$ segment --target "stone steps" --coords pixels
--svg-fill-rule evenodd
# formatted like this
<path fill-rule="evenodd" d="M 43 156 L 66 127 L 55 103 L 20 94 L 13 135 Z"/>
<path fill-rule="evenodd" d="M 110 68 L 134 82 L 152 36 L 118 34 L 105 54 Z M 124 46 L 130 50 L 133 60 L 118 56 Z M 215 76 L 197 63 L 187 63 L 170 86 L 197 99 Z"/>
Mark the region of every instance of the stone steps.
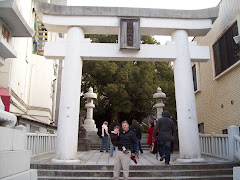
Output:
<path fill-rule="evenodd" d="M 140 165 L 130 165 L 130 171 L 129 180 L 134 179 L 134 180 L 139 179 L 196 179 L 194 180 L 201 179 L 209 179 L 213 180 L 222 179 L 232 179 L 233 170 L 233 166 L 239 166 L 240 163 L 218 163 L 214 164 L 207 164 L 175 165 L 171 165 L 167 166 L 163 165 L 155 166 L 157 165 L 146 165 L 148 166 Z M 113 165 L 68 165 L 46 164 L 31 164 L 31 169 L 38 169 L 38 180 L 65 179 L 94 179 L 92 180 L 101 179 L 112 179 L 113 175 Z M 122 177 L 122 171 L 121 174 Z"/>
<path fill-rule="evenodd" d="M 204 176 L 198 177 L 194 176 L 190 176 L 172 177 L 149 177 L 146 179 L 146 177 L 129 177 L 128 180 L 228 180 L 232 180 L 233 176 L 229 175 L 221 176 L 222 175 L 218 176 Z M 66 179 L 73 180 L 111 180 L 114 178 L 110 177 L 67 177 L 68 178 Z M 40 180 L 65 180 L 66 178 L 66 177 L 48 177 L 44 176 L 37 179 Z M 122 177 L 119 179 L 123 179 Z"/>
<path fill-rule="evenodd" d="M 101 144 L 90 144 L 90 150 L 99 150 L 101 146 Z M 142 144 L 142 149 L 145 150 L 149 150 L 150 148 L 148 144 Z M 109 144 L 109 148 L 110 150 L 110 146 Z"/>
<path fill-rule="evenodd" d="M 170 177 L 181 176 L 212 176 L 217 174 L 218 175 L 229 175 L 233 173 L 232 169 L 218 169 L 210 170 L 204 169 L 206 170 L 190 170 L 186 171 L 180 170 L 147 170 L 149 171 L 143 170 L 130 170 L 129 172 L 131 177 L 167 177 L 172 176 Z M 48 176 L 71 177 L 110 177 L 114 174 L 112 170 L 38 170 L 38 176 Z M 122 177 L 122 172 L 121 175 Z"/>

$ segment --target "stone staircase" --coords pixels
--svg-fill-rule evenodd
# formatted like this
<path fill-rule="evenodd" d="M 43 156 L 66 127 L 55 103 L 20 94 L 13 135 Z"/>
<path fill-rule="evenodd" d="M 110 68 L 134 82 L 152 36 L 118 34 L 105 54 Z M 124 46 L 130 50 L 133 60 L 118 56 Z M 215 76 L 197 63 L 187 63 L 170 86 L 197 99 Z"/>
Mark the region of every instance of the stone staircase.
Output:
<path fill-rule="evenodd" d="M 185 179 L 190 180 L 190 179 L 197 180 L 229 180 L 233 178 L 233 166 L 239 166 L 240 163 L 217 163 L 213 164 L 197 164 L 185 165 L 187 164 L 179 165 L 168 165 L 170 166 L 162 165 L 157 166 L 155 165 L 130 165 L 130 175 L 129 180 L 163 180 L 163 179 L 167 180 L 176 179 L 181 180 Z M 31 164 L 31 169 L 38 169 L 38 180 L 60 180 L 65 179 L 84 180 L 113 179 L 113 165 L 67 165 L 45 164 Z"/>
<path fill-rule="evenodd" d="M 90 144 L 90 150 L 100 150 L 101 143 L 96 143 L 98 144 Z M 142 143 L 142 149 L 145 150 L 149 150 L 150 149 L 149 145 L 144 143 L 143 145 Z M 110 149 L 110 144 L 109 146 L 109 151 Z"/>

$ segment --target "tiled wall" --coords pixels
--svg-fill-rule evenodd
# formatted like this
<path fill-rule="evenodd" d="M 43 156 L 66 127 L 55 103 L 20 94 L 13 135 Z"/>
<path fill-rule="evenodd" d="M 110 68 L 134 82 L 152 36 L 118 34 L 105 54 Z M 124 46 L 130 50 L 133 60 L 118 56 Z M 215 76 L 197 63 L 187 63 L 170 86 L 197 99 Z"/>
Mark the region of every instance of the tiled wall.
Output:
<path fill-rule="evenodd" d="M 200 63 L 200 71 L 201 91 L 196 94 L 196 103 L 197 109 L 198 123 L 204 123 L 204 128 L 205 134 L 214 132 L 218 133 L 222 133 L 222 130 L 227 129 L 231 125 L 240 126 L 240 61 L 234 65 L 234 68 L 230 68 L 219 77 L 215 77 L 213 54 L 212 46 L 225 32 L 234 22 L 238 19 L 238 28 L 240 32 L 240 0 L 222 0 L 220 7 L 219 16 L 213 25 L 212 29 L 206 36 L 202 37 L 195 38 L 195 41 L 197 41 L 198 45 L 205 45 L 209 46 L 211 55 L 211 59 L 206 63 Z M 233 104 L 230 102 L 233 101 Z"/>

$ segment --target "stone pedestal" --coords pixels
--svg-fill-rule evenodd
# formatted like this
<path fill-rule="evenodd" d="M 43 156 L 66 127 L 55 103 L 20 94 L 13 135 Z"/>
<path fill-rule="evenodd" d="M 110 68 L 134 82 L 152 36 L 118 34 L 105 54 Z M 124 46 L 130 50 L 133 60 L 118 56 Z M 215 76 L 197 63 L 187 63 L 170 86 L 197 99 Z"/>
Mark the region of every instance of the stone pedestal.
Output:
<path fill-rule="evenodd" d="M 240 178 L 240 167 L 233 167 L 233 180 L 239 180 Z"/>
<path fill-rule="evenodd" d="M 234 138 L 235 134 L 237 136 L 239 136 L 239 127 L 238 127 L 234 125 L 233 125 L 229 127 L 228 128 L 228 137 L 229 153 L 229 160 L 233 161 L 235 157 L 234 158 L 235 154 L 235 149 L 234 145 L 235 146 L 234 142 Z"/>
<path fill-rule="evenodd" d="M 26 150 L 25 151 L 26 135 L 26 128 L 23 126 L 16 127 L 16 129 L 9 128 L 0 126 L 0 179 L 7 180 L 17 180 L 21 179 L 28 180 L 37 180 L 37 170 L 33 169 L 31 171 L 30 166 L 30 151 Z"/>
<path fill-rule="evenodd" d="M 90 149 L 90 145 L 89 141 L 87 137 L 88 137 L 88 135 L 84 127 L 81 126 L 79 130 L 78 143 L 78 151 L 89 151 Z"/>
<path fill-rule="evenodd" d="M 7 127 L 11 128 L 14 127 L 17 121 L 17 117 L 13 114 L 5 111 L 5 109 L 4 111 L 5 107 L 2 101 L 1 96 L 0 97 L 0 126 Z"/>
<path fill-rule="evenodd" d="M 101 145 L 102 140 L 101 139 L 100 137 L 99 139 L 99 135 L 98 137 L 97 132 L 90 132 L 89 131 L 88 136 L 89 143 L 94 145 L 99 144 Z M 100 145 L 99 148 L 100 150 Z"/>

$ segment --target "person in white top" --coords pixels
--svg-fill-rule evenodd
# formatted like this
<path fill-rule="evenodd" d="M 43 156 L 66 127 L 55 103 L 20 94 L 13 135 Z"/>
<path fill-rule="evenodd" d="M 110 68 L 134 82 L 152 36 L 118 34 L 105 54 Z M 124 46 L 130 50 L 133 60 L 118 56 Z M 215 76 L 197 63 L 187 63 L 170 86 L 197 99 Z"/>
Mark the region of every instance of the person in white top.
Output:
<path fill-rule="evenodd" d="M 102 136 L 102 141 L 101 145 L 100 152 L 103 152 L 104 145 L 105 143 L 105 149 L 107 153 L 108 151 L 108 139 L 109 135 L 108 130 L 108 122 L 106 121 L 105 120 L 102 126 L 102 133 L 101 138 Z"/>

